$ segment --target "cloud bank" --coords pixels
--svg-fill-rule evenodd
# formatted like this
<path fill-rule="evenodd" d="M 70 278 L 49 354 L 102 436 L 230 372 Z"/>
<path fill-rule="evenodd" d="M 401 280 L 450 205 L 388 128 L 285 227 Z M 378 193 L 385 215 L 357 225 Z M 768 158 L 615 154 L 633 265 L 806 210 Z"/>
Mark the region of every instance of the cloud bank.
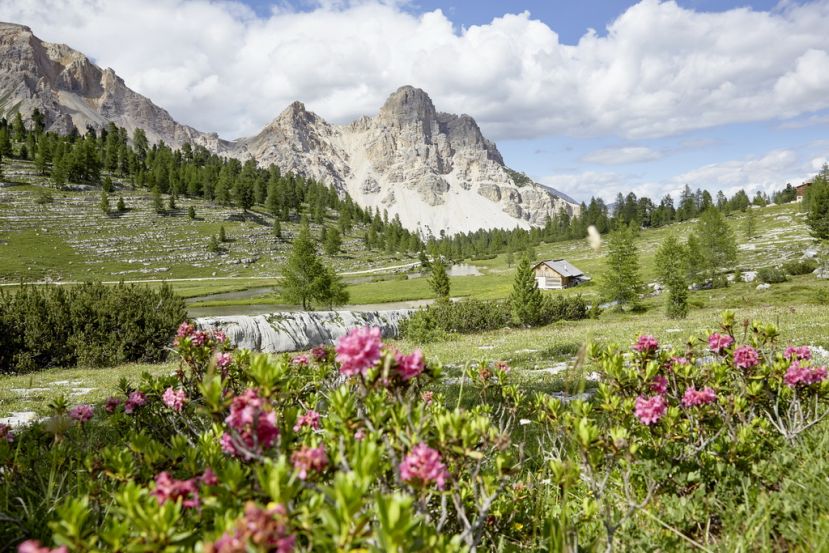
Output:
<path fill-rule="evenodd" d="M 0 0 L 0 19 L 29 25 L 38 36 L 50 41 L 65 42 L 115 70 L 134 89 L 156 101 L 184 123 L 231 138 L 255 133 L 296 98 L 329 120 L 344 122 L 376 111 L 389 93 L 404 83 L 427 89 L 440 110 L 474 115 L 487 135 L 499 140 L 560 134 L 591 136 L 610 134 L 627 139 L 660 137 L 730 123 L 790 118 L 829 107 L 829 1 L 823 0 L 802 5 L 785 3 L 773 12 L 758 12 L 745 8 L 719 13 L 703 13 L 685 9 L 672 2 L 643 0 L 620 15 L 601 36 L 589 31 L 574 45 L 560 44 L 557 33 L 527 13 L 507 14 L 487 24 L 458 29 L 441 10 L 415 15 L 398 2 L 326 1 L 309 11 L 293 11 L 281 4 L 262 18 L 240 3 L 199 0 L 143 0 L 139 3 L 119 0 Z M 604 164 L 650 154 L 637 152 L 605 152 Z"/>

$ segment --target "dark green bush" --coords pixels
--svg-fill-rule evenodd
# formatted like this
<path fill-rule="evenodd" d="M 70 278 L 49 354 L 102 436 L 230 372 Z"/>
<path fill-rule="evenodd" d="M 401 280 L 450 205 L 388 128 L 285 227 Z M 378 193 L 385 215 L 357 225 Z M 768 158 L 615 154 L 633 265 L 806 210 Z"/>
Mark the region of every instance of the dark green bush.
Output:
<path fill-rule="evenodd" d="M 817 260 L 809 259 L 803 260 L 792 260 L 783 264 L 783 270 L 790 275 L 796 276 L 797 275 L 802 275 L 812 273 L 818 266 Z"/>
<path fill-rule="evenodd" d="M 770 283 L 768 284 L 785 282 L 788 278 L 785 272 L 779 268 L 775 267 L 766 267 L 758 270 L 757 277 L 762 283 Z"/>
<path fill-rule="evenodd" d="M 69 288 L 54 286 L 24 286 L 14 293 L 0 292 L 0 373 L 23 373 L 57 366 L 66 367 L 78 365 L 103 366 L 135 361 L 154 362 L 163 360 L 166 346 L 186 314 L 184 302 L 165 284 L 157 290 L 141 286 L 120 284 L 109 286 L 98 283 L 87 283 Z"/>

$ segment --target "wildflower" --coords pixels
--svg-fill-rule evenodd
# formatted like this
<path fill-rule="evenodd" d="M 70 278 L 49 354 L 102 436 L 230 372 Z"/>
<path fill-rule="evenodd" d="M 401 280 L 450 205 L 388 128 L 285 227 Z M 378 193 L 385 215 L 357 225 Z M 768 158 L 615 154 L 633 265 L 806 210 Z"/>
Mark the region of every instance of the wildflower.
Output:
<path fill-rule="evenodd" d="M 356 431 L 354 435 L 354 439 L 358 441 L 362 441 L 366 436 L 365 430 L 361 428 Z"/>
<path fill-rule="evenodd" d="M 827 367 L 815 367 L 801 366 L 798 362 L 794 362 L 787 371 L 784 377 L 785 384 L 792 388 L 799 386 L 807 386 L 819 383 L 827 378 Z"/>
<path fill-rule="evenodd" d="M 650 425 L 659 421 L 665 414 L 667 410 L 667 405 L 662 395 L 656 395 L 647 399 L 642 396 L 637 397 L 635 404 L 635 409 L 634 414 L 643 424 Z"/>
<path fill-rule="evenodd" d="M 759 357 L 757 351 L 749 345 L 744 345 L 737 348 L 734 352 L 734 360 L 735 366 L 741 369 L 751 369 L 759 364 Z"/>
<path fill-rule="evenodd" d="M 733 344 L 734 340 L 730 335 L 717 333 L 715 332 L 710 335 L 708 339 L 709 349 L 715 353 L 721 354 L 729 347 Z"/>
<path fill-rule="evenodd" d="M 216 357 L 216 366 L 221 370 L 226 370 L 231 364 L 233 360 L 232 355 L 226 352 L 217 352 Z"/>
<path fill-rule="evenodd" d="M 299 416 L 293 428 L 294 432 L 298 432 L 304 425 L 316 430 L 320 428 L 320 414 L 314 410 L 308 410 L 305 414 Z"/>
<path fill-rule="evenodd" d="M 662 375 L 656 375 L 651 382 L 649 387 L 651 392 L 659 394 L 663 394 L 667 391 L 668 385 L 668 381 L 666 377 Z"/>
<path fill-rule="evenodd" d="M 633 347 L 634 350 L 641 353 L 649 353 L 658 350 L 658 342 L 654 336 L 648 335 L 640 335 L 636 343 Z"/>
<path fill-rule="evenodd" d="M 176 502 L 178 499 L 182 499 L 182 506 L 186 508 L 198 508 L 200 504 L 197 486 L 194 479 L 182 480 L 175 480 L 165 471 L 157 475 L 155 481 L 156 485 L 155 490 L 150 494 L 156 497 L 159 505 L 166 503 L 168 501 Z"/>
<path fill-rule="evenodd" d="M 117 408 L 121 404 L 122 400 L 119 398 L 112 396 L 107 399 L 105 403 L 105 411 L 110 414 L 114 413 Z"/>
<path fill-rule="evenodd" d="M 311 353 L 312 357 L 318 362 L 323 362 L 327 360 L 328 356 L 328 350 L 323 346 L 319 346 L 312 348 Z"/>
<path fill-rule="evenodd" d="M 2 423 L 0 423 L 0 441 L 5 441 L 11 444 L 14 440 L 14 434 L 10 425 Z"/>
<path fill-rule="evenodd" d="M 138 407 L 143 406 L 146 402 L 146 397 L 141 391 L 136 391 L 129 394 L 128 398 L 125 404 L 125 413 L 130 414 Z"/>
<path fill-rule="evenodd" d="M 686 357 L 682 356 L 673 356 L 671 359 L 671 366 L 680 365 L 686 365 L 690 364 L 689 360 Z"/>
<path fill-rule="evenodd" d="M 209 339 L 209 335 L 203 331 L 194 331 L 190 337 L 193 346 L 200 347 L 206 344 Z"/>
<path fill-rule="evenodd" d="M 93 416 L 93 407 L 87 404 L 84 404 L 75 406 L 69 410 L 69 416 L 73 419 L 81 423 L 84 423 L 90 420 Z"/>
<path fill-rule="evenodd" d="M 788 360 L 796 361 L 803 360 L 807 360 L 811 359 L 811 349 L 807 346 L 803 346 L 795 347 L 789 346 L 791 347 L 787 347 L 784 353 L 784 358 Z"/>
<path fill-rule="evenodd" d="M 294 550 L 296 538 L 289 533 L 287 524 L 288 518 L 287 511 L 282 504 L 277 504 L 265 510 L 251 502 L 246 505 L 244 517 L 237 522 L 235 530 L 227 532 L 213 544 L 207 544 L 205 548 L 206 553 L 245 553 L 252 550 L 279 553 L 290 553 Z"/>
<path fill-rule="evenodd" d="M 212 469 L 208 467 L 198 479 L 205 485 L 209 486 L 213 486 L 218 485 L 219 481 L 218 477 L 216 475 Z"/>
<path fill-rule="evenodd" d="M 497 361 L 495 364 L 495 368 L 506 374 L 510 372 L 511 371 L 511 367 L 504 361 Z"/>
<path fill-rule="evenodd" d="M 444 489 L 449 474 L 438 451 L 421 442 L 412 449 L 399 465 L 400 475 L 403 481 L 411 484 L 424 486 L 434 483 L 438 489 Z"/>
<path fill-rule="evenodd" d="M 259 396 L 255 389 L 247 389 L 232 401 L 229 415 L 225 419 L 225 423 L 238 434 L 238 440 L 226 432 L 221 439 L 222 449 L 227 453 L 249 460 L 252 456 L 252 452 L 256 453 L 273 445 L 279 434 L 275 413 L 270 410 L 266 410 L 267 402 Z M 246 450 L 240 452 L 240 448 Z"/>
<path fill-rule="evenodd" d="M 433 392 L 431 391 L 423 391 L 421 394 L 421 400 L 428 405 L 432 404 L 433 398 Z"/>
<path fill-rule="evenodd" d="M 178 346 L 184 338 L 190 337 L 195 330 L 195 326 L 185 321 L 180 324 L 177 330 L 176 335 L 174 341 L 174 345 Z"/>
<path fill-rule="evenodd" d="M 338 341 L 336 348 L 336 360 L 340 365 L 340 372 L 348 376 L 359 374 L 365 375 L 366 371 L 375 364 L 380 357 L 382 344 L 380 328 L 374 327 L 363 327 L 353 329 Z"/>
<path fill-rule="evenodd" d="M 307 356 L 302 354 L 293 357 L 292 361 L 292 364 L 299 366 L 306 366 L 309 364 L 309 360 Z"/>
<path fill-rule="evenodd" d="M 309 471 L 322 472 L 328 464 L 328 459 L 324 448 L 320 446 L 313 448 L 303 445 L 300 450 L 296 451 L 292 454 L 291 459 L 294 469 L 298 471 L 298 477 L 303 480 L 307 479 Z"/>
<path fill-rule="evenodd" d="M 180 413 L 187 400 L 187 396 L 185 391 L 181 389 L 175 390 L 169 386 L 162 396 L 162 400 L 166 406 Z"/>
<path fill-rule="evenodd" d="M 227 336 L 223 331 L 219 330 L 214 333 L 214 337 L 215 341 L 221 344 L 224 344 L 227 340 Z"/>
<path fill-rule="evenodd" d="M 697 390 L 693 385 L 686 389 L 682 401 L 682 405 L 687 408 L 709 404 L 716 401 L 716 394 L 714 390 L 707 386 L 701 390 Z"/>
<path fill-rule="evenodd" d="M 421 350 L 418 349 L 409 355 L 405 355 L 398 353 L 395 356 L 397 364 L 397 368 L 401 378 L 404 382 L 419 375 L 423 372 L 425 366 L 424 357 Z"/>
<path fill-rule="evenodd" d="M 18 545 L 18 553 L 68 553 L 68 550 L 66 546 L 62 546 L 55 548 L 51 548 L 44 546 L 37 540 L 27 540 Z"/>

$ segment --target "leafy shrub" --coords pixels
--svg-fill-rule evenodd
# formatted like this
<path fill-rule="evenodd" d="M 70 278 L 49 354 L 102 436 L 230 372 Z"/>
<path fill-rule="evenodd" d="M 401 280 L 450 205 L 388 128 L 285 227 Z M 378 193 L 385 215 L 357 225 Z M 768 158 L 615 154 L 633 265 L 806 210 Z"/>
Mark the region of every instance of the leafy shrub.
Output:
<path fill-rule="evenodd" d="M 762 283 L 779 283 L 787 281 L 788 278 L 785 272 L 779 268 L 775 267 L 766 267 L 758 270 L 757 277 Z"/>
<path fill-rule="evenodd" d="M 57 286 L 23 286 L 14 293 L 0 292 L 0 373 L 23 373 L 56 366 L 66 367 L 76 365 L 103 366 L 135 361 L 156 362 L 164 359 L 166 346 L 172 337 L 176 327 L 186 316 L 184 302 L 166 284 L 156 290 L 146 287 L 122 284 L 109 286 L 98 283 L 87 283 L 69 288 Z"/>
<path fill-rule="evenodd" d="M 788 274 L 793 276 L 809 274 L 816 270 L 818 266 L 817 261 L 812 259 L 806 259 L 804 260 L 790 260 L 783 264 L 782 269 Z"/>
<path fill-rule="evenodd" d="M 813 512 L 801 513 L 774 495 L 794 460 L 791 450 L 811 435 L 827 411 L 828 370 L 814 362 L 809 347 L 781 347 L 775 326 L 756 323 L 736 326 L 734 314 L 726 313 L 717 330 L 691 337 L 679 350 L 663 347 L 655 337 L 641 334 L 631 346 L 587 347 L 585 362 L 602 376 L 595 397 L 564 400 L 542 391 L 530 397 L 514 383 L 507 363 L 472 363 L 463 370 L 464 394 L 450 401 L 436 387 L 443 369 L 416 351 L 404 354 L 381 343 L 379 329 L 355 329 L 338 343 L 335 353 L 320 347 L 305 355 L 274 357 L 233 350 L 224 336 L 181 325 L 175 343 L 181 364 L 174 376 L 145 377 L 137 389 L 126 384 L 103 405 L 70 405 L 56 400 L 50 418 L 23 431 L 0 427 L 0 486 L 4 517 L 15 523 L 0 525 L 0 540 L 13 545 L 29 539 L 61 545 L 72 551 L 349 551 L 514 551 L 685 550 L 692 541 L 711 550 L 737 550 L 720 541 L 728 519 L 754 501 L 773 524 L 753 527 L 751 543 L 777 543 L 794 550 L 820 550 Z M 813 534 L 784 533 L 780 526 L 800 519 Z M 814 486 L 823 475 L 815 470 Z"/>

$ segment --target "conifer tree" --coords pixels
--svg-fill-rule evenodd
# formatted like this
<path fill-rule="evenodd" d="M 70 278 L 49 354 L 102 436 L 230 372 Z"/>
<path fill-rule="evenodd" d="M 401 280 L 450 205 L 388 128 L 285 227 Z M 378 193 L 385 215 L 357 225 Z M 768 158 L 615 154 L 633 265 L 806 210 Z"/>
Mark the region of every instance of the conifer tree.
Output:
<path fill-rule="evenodd" d="M 282 236 L 282 232 L 281 225 L 279 219 L 275 218 L 274 220 L 273 227 L 273 235 L 277 238 L 281 238 Z"/>
<path fill-rule="evenodd" d="M 727 280 L 723 278 L 717 278 L 717 271 L 722 268 L 729 268 L 736 262 L 737 256 L 736 239 L 734 233 L 722 213 L 715 209 L 710 208 L 701 215 L 694 232 L 699 242 L 699 251 L 701 255 L 701 269 L 705 277 L 711 280 L 714 286 L 727 286 Z"/>
<path fill-rule="evenodd" d="M 102 185 L 103 190 L 108 193 L 112 192 L 113 188 L 113 183 L 111 177 L 107 175 L 104 179 Z"/>
<path fill-rule="evenodd" d="M 756 221 L 755 210 L 750 208 L 746 211 L 746 215 L 744 221 L 744 231 L 747 239 L 751 239 L 755 236 L 756 228 Z"/>
<path fill-rule="evenodd" d="M 126 206 L 123 197 L 119 197 L 118 200 L 116 208 L 119 213 L 127 212 L 126 211 Z"/>
<path fill-rule="evenodd" d="M 163 201 L 160 191 L 157 186 L 152 189 L 152 195 L 153 207 L 156 213 L 160 214 L 164 214 L 165 212 Z"/>
<path fill-rule="evenodd" d="M 340 233 L 336 228 L 328 229 L 324 243 L 324 248 L 326 255 L 332 256 L 340 252 L 342 244 L 342 239 Z"/>
<path fill-rule="evenodd" d="M 672 231 L 663 241 L 656 253 L 655 260 L 660 280 L 668 289 L 666 304 L 666 315 L 671 318 L 686 318 L 688 311 L 688 286 L 686 276 L 687 272 L 688 254 L 686 247 L 682 245 Z"/>
<path fill-rule="evenodd" d="M 510 299 L 513 319 L 516 323 L 524 325 L 532 325 L 538 323 L 543 307 L 544 298 L 537 285 L 529 256 L 523 255 L 517 267 Z"/>
<path fill-rule="evenodd" d="M 450 281 L 447 272 L 445 263 L 440 257 L 436 257 L 431 266 L 431 276 L 428 281 L 428 283 L 438 302 L 448 302 L 450 295 Z"/>
<path fill-rule="evenodd" d="M 188 217 L 191 221 L 192 220 L 196 219 L 196 212 L 194 206 L 190 205 L 188 209 Z"/>
<path fill-rule="evenodd" d="M 635 229 L 630 226 L 623 226 L 610 234 L 607 241 L 608 254 L 606 260 L 606 269 L 602 284 L 603 292 L 608 300 L 617 302 L 617 306 L 620 310 L 629 305 L 634 307 L 638 305 L 639 295 L 643 288 L 639 271 L 638 253 L 635 244 Z"/>
<path fill-rule="evenodd" d="M 221 243 L 223 243 L 227 242 L 227 238 L 224 226 L 220 226 L 218 238 Z"/>
<path fill-rule="evenodd" d="M 342 279 L 333 269 L 330 265 L 325 265 L 317 280 L 315 298 L 319 303 L 333 309 L 333 307 L 348 303 L 350 296 Z"/>
<path fill-rule="evenodd" d="M 325 268 L 317 255 L 307 220 L 304 220 L 297 235 L 294 239 L 292 247 L 282 272 L 282 294 L 286 301 L 301 305 L 304 310 L 309 309 L 314 298 L 320 296 L 321 288 L 320 277 L 324 276 Z"/>
<path fill-rule="evenodd" d="M 211 236 L 208 243 L 208 251 L 212 253 L 217 253 L 220 251 L 220 247 L 219 242 L 216 237 L 215 235 L 211 235 Z"/>
<path fill-rule="evenodd" d="M 106 189 L 101 189 L 101 196 L 99 205 L 101 210 L 104 214 L 109 215 L 111 211 L 111 207 L 109 202 L 109 198 Z"/>
<path fill-rule="evenodd" d="M 4 178 L 3 167 L 3 162 L 2 153 L 0 153 L 0 179 L 2 179 Z"/>
<path fill-rule="evenodd" d="M 820 240 L 825 240 L 829 239 L 829 181 L 822 175 L 816 178 L 813 183 L 808 192 L 807 203 L 807 222 L 811 230 L 812 236 Z M 824 165 L 824 170 L 829 173 L 829 168 Z"/>
<path fill-rule="evenodd" d="M 175 194 L 170 194 L 169 198 L 168 199 L 168 207 L 170 211 L 174 211 L 177 209 L 176 198 Z"/>

